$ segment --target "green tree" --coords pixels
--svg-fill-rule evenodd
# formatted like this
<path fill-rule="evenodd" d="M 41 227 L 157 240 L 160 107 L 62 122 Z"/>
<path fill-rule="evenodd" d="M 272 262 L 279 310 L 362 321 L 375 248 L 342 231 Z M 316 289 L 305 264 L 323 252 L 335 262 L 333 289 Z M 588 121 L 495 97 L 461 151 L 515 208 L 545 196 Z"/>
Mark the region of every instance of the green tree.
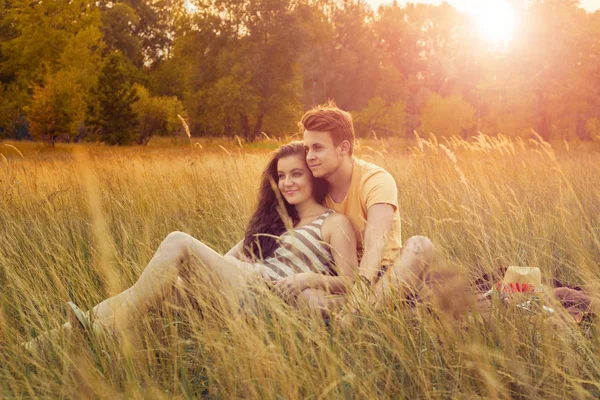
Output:
<path fill-rule="evenodd" d="M 30 2 L 21 0 L 0 3 L 0 80 L 4 85 L 5 93 L 10 93 L 10 98 L 1 106 L 9 116 L 0 119 L 0 129 L 15 135 L 23 136 L 18 132 L 26 129 L 23 112 L 33 99 L 30 93 L 31 87 L 37 87 L 37 92 L 46 91 L 47 82 L 53 82 L 51 86 L 60 80 L 63 88 L 62 78 L 56 78 L 61 74 L 68 74 L 78 87 L 79 92 L 72 95 L 77 99 L 83 90 L 85 96 L 94 83 L 101 65 L 101 51 L 103 46 L 99 32 L 100 15 L 94 1 L 88 0 L 60 0 L 48 2 Z"/>
<path fill-rule="evenodd" d="M 418 76 L 425 87 L 434 92 L 440 93 L 445 89 L 445 85 L 458 74 L 458 64 L 462 61 L 461 42 L 464 38 L 463 29 L 467 22 L 465 17 L 457 12 L 450 4 L 444 3 L 440 5 L 420 4 L 409 4 L 402 8 L 395 2 L 390 5 L 380 7 L 378 19 L 374 22 L 374 27 L 386 56 L 387 61 L 391 62 L 401 74 L 404 80 L 409 80 L 414 77 Z"/>
<path fill-rule="evenodd" d="M 67 45 L 81 32 L 87 29 L 100 26 L 99 14 L 92 0 L 59 0 L 48 2 L 32 2 L 24 0 L 13 0 L 6 12 L 5 19 L 6 23 L 10 25 L 14 31 L 11 38 L 0 43 L 0 50 L 4 58 L 0 68 L 0 75 L 15 76 L 25 87 L 31 83 L 43 84 L 48 73 L 55 73 L 61 68 L 61 57 Z M 97 41 L 90 46 L 99 46 Z"/>
<path fill-rule="evenodd" d="M 119 50 L 124 53 L 135 66 L 139 68 L 145 66 L 154 67 L 158 65 L 169 56 L 173 39 L 175 35 L 175 27 L 177 19 L 182 17 L 186 13 L 183 0 L 137 0 L 115 1 L 100 0 L 98 4 L 102 12 L 103 30 L 104 36 L 110 50 Z"/>
<path fill-rule="evenodd" d="M 141 39 L 141 47 L 144 59 L 144 63 L 154 68 L 169 57 L 172 47 L 173 38 L 175 37 L 177 21 L 185 16 L 187 13 L 184 0 L 130 0 L 130 3 L 135 10 L 139 17 L 139 22 L 136 28 L 135 35 Z"/>
<path fill-rule="evenodd" d="M 191 61 L 183 57 L 171 57 L 165 60 L 158 66 L 150 72 L 148 85 L 153 94 L 164 96 L 175 96 L 182 101 L 187 96 L 189 82 L 192 74 L 191 69 Z"/>
<path fill-rule="evenodd" d="M 141 52 L 141 40 L 136 34 L 136 26 L 140 23 L 140 18 L 131 5 L 124 3 L 116 3 L 104 9 L 102 13 L 102 30 L 104 41 L 106 42 L 108 51 L 119 51 L 127 57 L 134 65 L 141 66 L 143 62 L 143 56 Z"/>
<path fill-rule="evenodd" d="M 306 45 L 306 53 L 302 58 L 306 94 L 303 98 L 312 100 L 304 105 L 312 106 L 333 99 L 339 107 L 348 110 L 359 110 L 367 106 L 369 99 L 376 96 L 382 77 L 380 54 L 377 38 L 373 30 L 374 12 L 366 2 L 352 0 L 337 4 L 326 1 L 321 8 L 321 16 L 315 11 L 309 20 L 312 24 L 303 26 L 303 35 L 310 38 Z"/>
<path fill-rule="evenodd" d="M 127 63 L 122 54 L 117 51 L 109 53 L 108 59 L 100 74 L 97 87 L 94 89 L 87 123 L 96 130 L 94 136 L 105 143 L 113 145 L 127 145 L 135 141 L 139 121 L 132 105 L 138 100 L 131 77 L 128 73 Z"/>
<path fill-rule="evenodd" d="M 288 132 L 301 112 L 302 76 L 297 60 L 304 42 L 299 28 L 301 20 L 292 1 L 265 1 L 253 0 L 227 1 L 216 0 L 212 2 L 197 3 L 199 10 L 194 17 L 190 31 L 181 44 L 175 44 L 175 57 L 191 58 L 191 70 L 196 73 L 190 80 L 186 104 L 192 124 L 193 131 L 203 134 L 239 135 L 249 141 L 257 139 L 265 129 L 269 129 L 268 134 L 278 134 Z M 187 48 L 190 52 L 178 53 L 178 48 Z"/>
<path fill-rule="evenodd" d="M 21 139 L 27 137 L 26 125 L 26 121 L 22 113 L 21 104 L 25 104 L 27 101 L 27 93 L 18 89 L 17 85 L 6 84 L 0 83 L 0 138 L 14 138 Z"/>

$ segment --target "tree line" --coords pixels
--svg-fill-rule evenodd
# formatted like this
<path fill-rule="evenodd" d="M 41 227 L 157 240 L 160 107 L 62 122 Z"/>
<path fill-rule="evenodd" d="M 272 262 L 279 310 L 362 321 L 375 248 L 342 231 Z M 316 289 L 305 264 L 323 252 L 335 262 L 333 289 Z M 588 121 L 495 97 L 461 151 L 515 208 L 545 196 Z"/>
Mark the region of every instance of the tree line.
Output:
<path fill-rule="evenodd" d="M 32 138 L 49 142 L 94 140 L 114 144 L 146 143 L 154 135 L 176 135 L 182 132 L 178 114 L 188 121 L 193 136 L 237 136 L 251 142 L 264 135 L 278 136 L 294 132 L 299 116 L 309 107 L 331 100 L 354 115 L 358 135 L 384 137 L 434 133 L 441 136 L 468 136 L 478 133 L 527 136 L 533 129 L 545 139 L 600 139 L 600 13 L 586 13 L 574 0 L 533 0 L 515 3 L 519 24 L 509 45 L 494 45 L 479 33 L 472 18 L 447 4 L 389 4 L 374 10 L 362 0 L 197 0 L 186 3 L 182 0 L 53 0 L 0 0 L 0 138 Z"/>

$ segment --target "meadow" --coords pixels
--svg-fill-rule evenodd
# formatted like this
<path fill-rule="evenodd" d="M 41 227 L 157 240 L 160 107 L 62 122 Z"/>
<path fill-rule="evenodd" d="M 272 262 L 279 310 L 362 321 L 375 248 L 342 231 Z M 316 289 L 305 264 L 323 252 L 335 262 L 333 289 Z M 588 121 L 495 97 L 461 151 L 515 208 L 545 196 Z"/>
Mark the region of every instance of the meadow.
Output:
<path fill-rule="evenodd" d="M 85 309 L 133 284 L 163 238 L 173 230 L 185 231 L 223 253 L 240 240 L 253 207 L 260 173 L 277 141 L 266 141 L 249 147 L 235 141 L 212 141 L 193 143 L 156 142 L 148 147 L 114 148 L 97 145 L 57 145 L 54 149 L 35 143 L 0 142 L 0 398 L 255 398 L 278 399 L 313 398 L 600 398 L 600 326 L 594 316 L 577 325 L 554 304 L 556 312 L 550 316 L 542 310 L 528 312 L 492 301 L 488 317 L 481 319 L 476 308 L 457 306 L 451 316 L 440 302 L 410 306 L 397 299 L 377 313 L 366 310 L 349 327 L 332 320 L 330 325 L 293 309 L 267 293 L 257 295 L 261 310 L 244 318 L 232 318 L 220 309 L 209 284 L 197 290 L 207 301 L 184 308 L 171 308 L 145 316 L 139 323 L 140 341 L 134 342 L 101 335 L 58 337 L 40 354 L 28 354 L 19 344 L 66 321 L 65 301 L 72 300 Z M 509 265 L 539 266 L 547 283 L 555 278 L 571 284 L 590 284 L 600 294 L 600 149 L 593 145 L 558 142 L 549 145 L 538 138 L 528 140 L 481 136 L 468 140 L 416 139 L 409 141 L 362 140 L 356 154 L 389 170 L 399 186 L 403 240 L 416 234 L 430 237 L 437 249 L 433 268 L 459 271 L 467 283 Z M 446 302 L 456 302 L 464 291 L 462 281 L 446 289 Z"/>

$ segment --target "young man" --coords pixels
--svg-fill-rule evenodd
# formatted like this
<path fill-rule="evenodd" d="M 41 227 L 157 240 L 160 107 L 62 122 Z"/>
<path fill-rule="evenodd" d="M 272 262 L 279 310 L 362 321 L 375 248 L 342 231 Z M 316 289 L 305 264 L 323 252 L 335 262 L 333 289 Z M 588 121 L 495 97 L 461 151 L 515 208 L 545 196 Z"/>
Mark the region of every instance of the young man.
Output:
<path fill-rule="evenodd" d="M 346 215 L 350 220 L 356 233 L 358 252 L 360 263 L 358 275 L 361 282 L 373 287 L 374 293 L 380 298 L 391 286 L 399 290 L 415 288 L 433 257 L 433 246 L 430 240 L 421 236 L 410 237 L 402 247 L 397 186 L 392 176 L 382 168 L 353 156 L 354 144 L 354 130 L 351 115 L 335 106 L 317 106 L 302 117 L 299 126 L 304 130 L 303 140 L 306 151 L 307 162 L 314 176 L 325 178 L 329 184 L 329 191 L 325 201 L 327 206 Z"/>

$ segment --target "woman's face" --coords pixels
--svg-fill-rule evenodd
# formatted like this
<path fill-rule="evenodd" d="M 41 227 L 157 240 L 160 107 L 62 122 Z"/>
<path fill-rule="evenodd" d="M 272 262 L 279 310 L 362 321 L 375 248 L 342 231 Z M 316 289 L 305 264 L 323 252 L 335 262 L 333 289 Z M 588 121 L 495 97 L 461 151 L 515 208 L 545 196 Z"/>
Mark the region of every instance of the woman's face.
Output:
<path fill-rule="evenodd" d="M 292 205 L 296 205 L 312 198 L 313 193 L 312 182 L 313 177 L 304 160 L 304 155 L 298 156 L 291 156 L 280 158 L 277 163 L 278 187 L 283 197 Z"/>

